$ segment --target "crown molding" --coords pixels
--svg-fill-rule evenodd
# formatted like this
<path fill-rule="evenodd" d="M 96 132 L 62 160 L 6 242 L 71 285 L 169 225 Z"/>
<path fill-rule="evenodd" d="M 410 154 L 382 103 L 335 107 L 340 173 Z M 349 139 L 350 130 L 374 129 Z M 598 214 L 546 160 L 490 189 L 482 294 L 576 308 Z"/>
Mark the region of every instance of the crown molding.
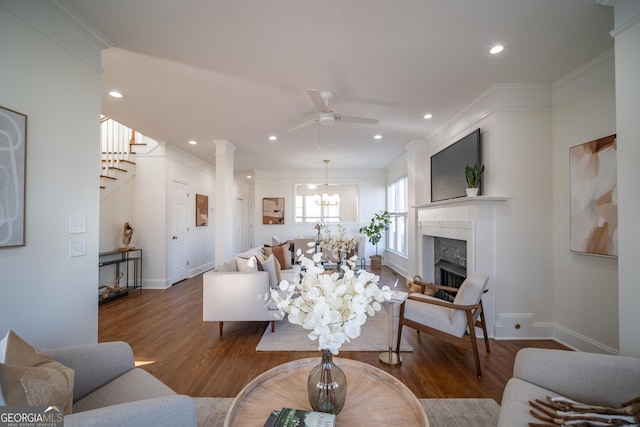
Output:
<path fill-rule="evenodd" d="M 48 39 L 88 65 L 95 70 L 102 73 L 101 60 L 101 49 L 113 46 L 107 39 L 100 35 L 95 29 L 91 30 L 89 24 L 79 22 L 81 18 L 66 5 L 57 0 L 49 1 L 22 1 L 0 2 L 0 6 Z"/>

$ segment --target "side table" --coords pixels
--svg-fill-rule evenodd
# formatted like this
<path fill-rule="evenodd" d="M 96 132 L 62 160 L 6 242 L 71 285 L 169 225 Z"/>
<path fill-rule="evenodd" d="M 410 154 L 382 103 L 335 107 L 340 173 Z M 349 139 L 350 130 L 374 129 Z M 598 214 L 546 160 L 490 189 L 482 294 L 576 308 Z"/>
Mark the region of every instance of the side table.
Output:
<path fill-rule="evenodd" d="M 380 354 L 379 359 L 384 363 L 392 365 L 401 363 L 402 359 L 399 353 L 399 347 L 397 352 L 393 352 L 393 304 L 404 304 L 410 293 L 399 291 L 393 291 L 391 298 L 388 302 L 389 314 L 389 342 L 388 351 Z"/>

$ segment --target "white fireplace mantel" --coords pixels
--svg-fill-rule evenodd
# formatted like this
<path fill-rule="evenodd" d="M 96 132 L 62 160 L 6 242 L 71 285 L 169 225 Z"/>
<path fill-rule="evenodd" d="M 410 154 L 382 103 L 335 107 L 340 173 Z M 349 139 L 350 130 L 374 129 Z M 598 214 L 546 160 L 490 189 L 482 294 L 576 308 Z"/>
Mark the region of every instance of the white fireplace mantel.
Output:
<path fill-rule="evenodd" d="M 511 198 L 505 197 L 481 196 L 475 196 L 471 197 L 463 197 L 452 199 L 428 203 L 412 206 L 417 209 L 426 209 L 439 208 L 457 205 L 465 205 L 482 203 L 487 202 L 494 202 L 507 201 Z"/>

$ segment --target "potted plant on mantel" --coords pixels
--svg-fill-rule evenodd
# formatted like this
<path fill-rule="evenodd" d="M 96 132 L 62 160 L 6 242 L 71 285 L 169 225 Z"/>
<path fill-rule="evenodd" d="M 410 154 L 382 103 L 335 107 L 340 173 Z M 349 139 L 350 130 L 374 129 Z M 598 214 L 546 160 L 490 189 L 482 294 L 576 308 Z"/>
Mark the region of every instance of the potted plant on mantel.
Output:
<path fill-rule="evenodd" d="M 479 166 L 476 164 L 472 167 L 467 164 L 465 168 L 465 175 L 468 187 L 466 189 L 466 193 L 468 197 L 472 197 L 478 195 L 479 186 L 481 181 L 484 170 L 484 165 Z"/>
<path fill-rule="evenodd" d="M 375 255 L 371 256 L 371 269 L 381 269 L 382 256 L 377 254 L 377 243 L 381 240 L 383 231 L 387 228 L 390 223 L 390 216 L 388 211 L 381 211 L 373 216 L 369 225 L 360 228 L 359 232 L 366 235 L 370 243 L 374 245 L 376 250 Z"/>

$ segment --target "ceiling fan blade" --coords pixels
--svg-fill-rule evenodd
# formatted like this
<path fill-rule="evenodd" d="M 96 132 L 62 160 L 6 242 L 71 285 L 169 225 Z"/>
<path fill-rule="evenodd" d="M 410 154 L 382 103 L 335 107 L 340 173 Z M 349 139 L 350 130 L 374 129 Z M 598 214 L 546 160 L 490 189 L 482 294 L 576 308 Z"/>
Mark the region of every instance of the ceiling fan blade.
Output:
<path fill-rule="evenodd" d="M 325 102 L 318 91 L 314 89 L 308 89 L 307 92 L 315 106 L 317 111 L 321 113 L 325 113 L 329 112 L 329 109 Z"/>
<path fill-rule="evenodd" d="M 380 121 L 377 119 L 367 118 L 363 117 L 344 115 L 337 115 L 338 120 L 340 120 L 346 122 L 355 123 L 372 124 L 376 124 Z"/>
<path fill-rule="evenodd" d="M 299 129 L 303 128 L 312 124 L 318 121 L 317 117 L 313 119 L 309 120 L 298 125 L 292 128 L 288 129 L 289 132 L 295 131 Z"/>

